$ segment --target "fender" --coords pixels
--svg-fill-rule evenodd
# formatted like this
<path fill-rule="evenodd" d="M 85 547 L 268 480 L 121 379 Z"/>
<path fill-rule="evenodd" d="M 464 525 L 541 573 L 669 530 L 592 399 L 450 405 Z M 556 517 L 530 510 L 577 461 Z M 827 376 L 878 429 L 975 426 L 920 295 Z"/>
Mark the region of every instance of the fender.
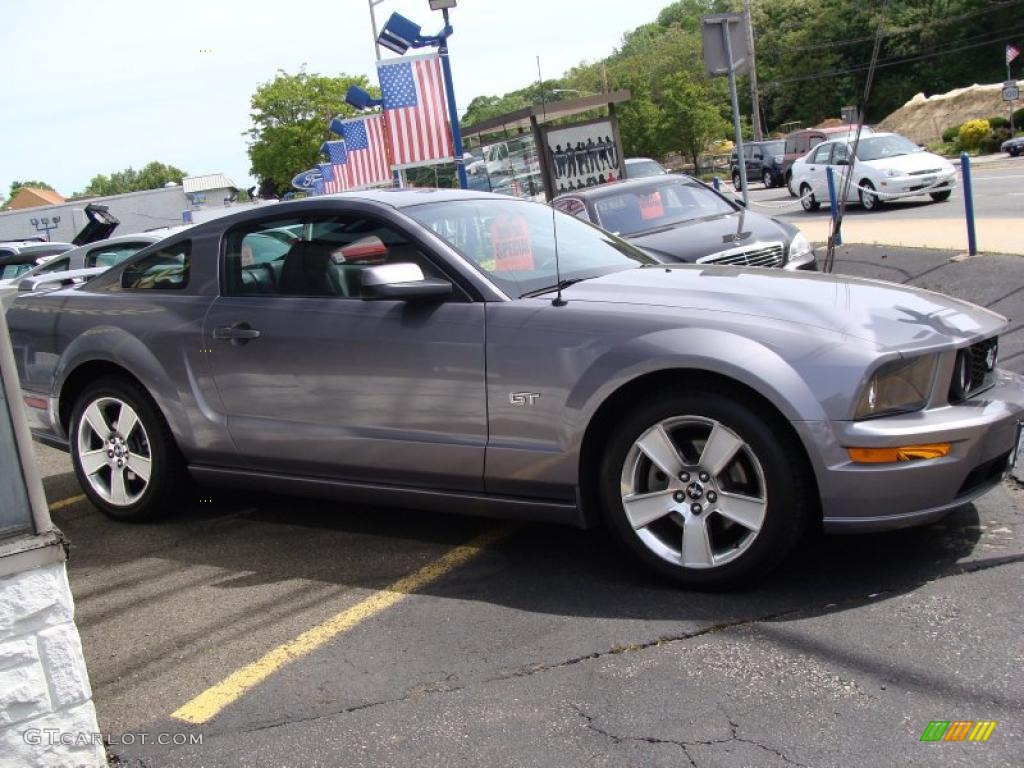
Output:
<path fill-rule="evenodd" d="M 174 379 L 164 366 L 142 341 L 124 330 L 113 326 L 97 326 L 74 338 L 64 352 L 54 371 L 52 397 L 59 398 L 69 376 L 83 364 L 96 361 L 109 362 L 125 369 L 139 380 L 156 402 L 178 440 L 187 439 L 190 432 L 190 422 L 179 391 L 172 386 Z"/>

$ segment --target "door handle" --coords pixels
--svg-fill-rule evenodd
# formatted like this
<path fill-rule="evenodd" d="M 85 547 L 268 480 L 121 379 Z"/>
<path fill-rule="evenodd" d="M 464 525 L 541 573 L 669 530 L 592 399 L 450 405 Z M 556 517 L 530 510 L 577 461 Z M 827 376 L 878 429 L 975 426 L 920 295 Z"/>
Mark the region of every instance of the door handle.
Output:
<path fill-rule="evenodd" d="M 255 339 L 260 337 L 260 331 L 252 328 L 246 323 L 237 323 L 231 326 L 218 327 L 213 330 L 213 338 L 217 340 L 229 340 L 235 342 L 244 342 Z"/>

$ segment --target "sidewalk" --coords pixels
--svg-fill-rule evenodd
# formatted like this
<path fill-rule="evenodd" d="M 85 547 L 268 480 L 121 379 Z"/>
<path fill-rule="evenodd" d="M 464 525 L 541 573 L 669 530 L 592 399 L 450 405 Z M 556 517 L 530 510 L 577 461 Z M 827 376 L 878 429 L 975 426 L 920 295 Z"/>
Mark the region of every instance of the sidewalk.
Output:
<path fill-rule="evenodd" d="M 869 244 L 931 248 L 966 253 L 968 249 L 966 223 L 962 218 L 936 219 L 873 217 L 855 216 L 846 218 L 843 224 L 842 236 L 845 243 Z M 1024 255 L 1024 215 L 1019 219 L 993 218 L 976 218 L 977 245 L 980 253 L 996 253 Z M 808 239 L 816 243 L 827 243 L 830 227 L 830 219 L 823 217 L 798 221 L 798 226 Z"/>

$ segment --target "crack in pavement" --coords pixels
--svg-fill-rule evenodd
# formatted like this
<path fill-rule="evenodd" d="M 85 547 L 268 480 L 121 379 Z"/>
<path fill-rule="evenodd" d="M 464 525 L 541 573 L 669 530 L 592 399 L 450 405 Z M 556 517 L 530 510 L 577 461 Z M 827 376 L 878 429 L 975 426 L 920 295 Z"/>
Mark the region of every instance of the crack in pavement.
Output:
<path fill-rule="evenodd" d="M 809 767 L 792 759 L 780 750 L 757 741 L 739 736 L 739 724 L 727 716 L 726 720 L 730 728 L 730 738 L 688 741 L 665 739 L 657 737 L 643 736 L 624 736 L 615 734 L 597 725 L 594 718 L 576 704 L 571 704 L 572 709 L 585 721 L 585 728 L 606 738 L 614 744 L 620 744 L 624 742 L 639 742 L 653 744 L 671 744 L 680 748 L 693 768 L 698 768 L 697 762 L 689 751 L 689 747 L 700 746 L 715 746 L 734 743 L 741 743 L 751 745 L 777 756 L 787 764 L 804 768 Z"/>

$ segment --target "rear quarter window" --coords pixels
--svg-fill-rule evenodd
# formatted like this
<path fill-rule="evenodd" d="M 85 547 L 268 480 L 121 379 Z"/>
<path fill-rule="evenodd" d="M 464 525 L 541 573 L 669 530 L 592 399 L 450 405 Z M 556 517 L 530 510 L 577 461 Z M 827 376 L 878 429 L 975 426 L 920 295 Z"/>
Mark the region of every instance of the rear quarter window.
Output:
<path fill-rule="evenodd" d="M 121 275 L 120 287 L 125 290 L 179 290 L 187 287 L 190 271 L 191 240 L 183 240 L 149 254 L 138 261 L 128 265 Z"/>

